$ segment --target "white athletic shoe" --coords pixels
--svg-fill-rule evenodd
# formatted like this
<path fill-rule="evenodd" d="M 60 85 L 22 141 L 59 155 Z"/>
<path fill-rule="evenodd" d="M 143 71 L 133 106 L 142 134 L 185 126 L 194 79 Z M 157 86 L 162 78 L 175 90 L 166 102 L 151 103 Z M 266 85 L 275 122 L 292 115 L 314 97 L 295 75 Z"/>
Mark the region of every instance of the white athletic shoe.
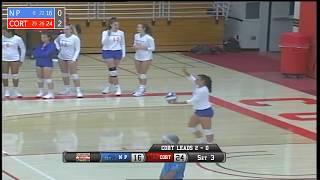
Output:
<path fill-rule="evenodd" d="M 121 89 L 119 84 L 116 88 L 115 86 L 116 90 L 115 95 L 118 96 L 120 96 L 122 94 Z"/>
<path fill-rule="evenodd" d="M 54 94 L 53 93 L 49 93 L 41 98 L 46 99 L 53 99 L 54 98 Z"/>
<path fill-rule="evenodd" d="M 71 90 L 68 88 L 66 88 L 58 94 L 63 95 L 70 95 L 71 94 Z"/>
<path fill-rule="evenodd" d="M 113 85 L 108 85 L 103 89 L 102 94 L 107 94 L 113 92 L 115 88 L 114 87 Z"/>
<path fill-rule="evenodd" d="M 137 91 L 132 95 L 136 97 L 144 96 L 145 89 L 141 87 L 139 87 Z"/>
<path fill-rule="evenodd" d="M 138 86 L 132 93 L 132 95 L 136 93 L 139 89 L 140 86 Z"/>
<path fill-rule="evenodd" d="M 22 94 L 17 91 L 19 90 L 14 90 L 13 92 L 13 96 L 18 97 L 18 98 L 22 97 Z"/>
<path fill-rule="evenodd" d="M 40 98 L 40 97 L 44 96 L 43 90 L 42 92 L 41 90 L 37 93 L 36 97 Z"/>
<path fill-rule="evenodd" d="M 5 96 L 6 97 L 10 97 L 10 90 L 8 89 L 6 90 L 5 91 L 4 97 Z"/>
<path fill-rule="evenodd" d="M 83 96 L 82 92 L 81 92 L 79 89 L 76 93 L 77 98 L 82 98 Z"/>

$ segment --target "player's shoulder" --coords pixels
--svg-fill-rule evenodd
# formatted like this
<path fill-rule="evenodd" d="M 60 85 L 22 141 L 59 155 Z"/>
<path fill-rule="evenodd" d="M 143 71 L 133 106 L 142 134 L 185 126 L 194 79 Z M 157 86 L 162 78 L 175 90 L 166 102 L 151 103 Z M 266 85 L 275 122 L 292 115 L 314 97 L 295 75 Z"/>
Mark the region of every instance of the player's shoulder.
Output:
<path fill-rule="evenodd" d="M 136 33 L 134 36 L 135 38 L 139 38 L 140 37 L 140 33 Z"/>
<path fill-rule="evenodd" d="M 16 35 L 14 35 L 13 38 L 17 40 L 22 40 L 22 38 L 20 36 Z"/>
<path fill-rule="evenodd" d="M 73 40 L 80 40 L 80 39 L 77 35 L 73 34 L 70 36 L 72 39 Z"/>
<path fill-rule="evenodd" d="M 209 90 L 207 86 L 202 86 L 204 87 L 198 88 L 199 90 L 200 91 L 204 93 L 209 93 Z"/>
<path fill-rule="evenodd" d="M 58 38 L 65 38 L 66 37 L 65 34 L 60 34 L 59 33 Z"/>
<path fill-rule="evenodd" d="M 179 169 L 183 169 L 185 167 L 186 163 L 172 163 L 169 165 L 171 169 L 177 169 L 175 170 Z"/>
<path fill-rule="evenodd" d="M 146 34 L 146 38 L 153 40 L 155 39 L 149 34 Z"/>
<path fill-rule="evenodd" d="M 124 35 L 124 31 L 120 30 L 119 31 L 118 29 L 117 34 Z"/>
<path fill-rule="evenodd" d="M 54 42 L 50 42 L 48 45 L 51 47 L 56 47 L 56 44 Z"/>

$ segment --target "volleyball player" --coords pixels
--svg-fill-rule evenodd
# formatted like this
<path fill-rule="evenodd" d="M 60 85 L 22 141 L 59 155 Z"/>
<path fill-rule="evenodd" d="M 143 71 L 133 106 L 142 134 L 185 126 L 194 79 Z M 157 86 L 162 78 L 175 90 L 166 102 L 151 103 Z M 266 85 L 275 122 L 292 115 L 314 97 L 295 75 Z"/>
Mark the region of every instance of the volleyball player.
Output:
<path fill-rule="evenodd" d="M 210 77 L 206 75 L 202 74 L 195 77 L 191 74 L 184 68 L 183 71 L 184 75 L 186 76 L 188 80 L 192 81 L 194 88 L 192 98 L 188 100 L 183 102 L 169 101 L 169 103 L 176 104 L 192 104 L 195 111 L 190 120 L 188 124 L 188 128 L 190 132 L 194 134 L 196 138 L 198 143 L 204 143 L 213 144 L 213 132 L 211 128 L 212 124 L 212 119 L 214 112 L 210 102 L 209 101 L 209 94 L 212 88 L 212 82 Z M 203 133 L 196 127 L 200 124 L 201 125 Z M 204 133 L 205 139 L 203 136 Z"/>
<path fill-rule="evenodd" d="M 66 27 L 65 25 L 64 33 L 59 35 L 54 41 L 59 52 L 58 56 L 59 60 L 59 64 L 65 88 L 64 89 L 60 94 L 67 95 L 71 93 L 70 82 L 70 76 L 74 83 L 76 90 L 76 96 L 79 98 L 83 97 L 83 95 L 80 88 L 80 80 L 79 76 L 77 72 L 77 60 L 79 56 L 80 50 L 80 40 L 78 36 L 74 26 L 72 25 L 67 25 Z"/>
<path fill-rule="evenodd" d="M 54 42 L 51 41 L 53 37 L 46 32 L 42 32 L 41 35 L 41 41 L 42 41 L 33 51 L 33 56 L 36 60 L 36 69 L 38 81 L 38 85 L 39 91 L 37 95 L 35 96 L 40 97 L 41 97 L 45 99 L 49 99 L 54 98 L 53 88 L 54 86 L 52 79 L 53 59 L 57 51 L 56 47 Z M 44 89 L 44 84 L 47 84 L 48 88 L 48 92 L 45 96 Z"/>
<path fill-rule="evenodd" d="M 119 23 L 116 18 L 114 18 L 114 17 L 110 19 L 107 30 L 103 31 L 102 34 L 102 57 L 104 60 L 108 68 L 108 73 L 107 71 L 108 78 L 108 82 L 106 86 L 101 93 L 105 94 L 113 92 L 115 92 L 115 95 L 120 96 L 121 94 L 121 89 L 119 83 L 118 76 L 118 72 L 117 70 L 119 65 L 121 61 L 125 56 L 126 50 L 125 43 L 125 39 L 124 32 L 120 30 L 119 29 Z"/>
<path fill-rule="evenodd" d="M 18 91 L 19 79 L 19 70 L 22 64 L 25 59 L 26 50 L 25 45 L 21 37 L 20 37 L 16 35 L 15 34 L 14 30 L 10 29 L 2 28 L 2 79 L 4 90 L 4 94 L 5 98 L 10 96 L 10 91 L 8 87 L 8 80 L 10 76 L 12 78 L 13 84 L 13 96 L 18 97 L 22 97 L 22 94 Z M 11 76 L 9 74 L 9 69 L 11 72 Z"/>
<path fill-rule="evenodd" d="M 185 162 L 167 162 L 169 163 L 165 163 L 163 167 L 161 172 L 160 179 L 181 180 L 183 179 L 184 175 L 185 168 L 186 164 Z M 166 134 L 162 136 L 162 143 L 165 144 L 178 144 L 179 142 L 179 137 L 173 134 Z"/>
<path fill-rule="evenodd" d="M 138 74 L 139 85 L 137 89 L 133 92 L 133 96 L 143 96 L 146 88 L 147 79 L 146 75 L 153 58 L 151 53 L 155 50 L 155 46 L 154 39 L 151 35 L 151 31 L 150 27 L 146 24 L 138 24 L 137 27 L 137 34 L 135 34 L 134 39 L 134 44 L 133 46 L 135 50 L 135 67 Z"/>

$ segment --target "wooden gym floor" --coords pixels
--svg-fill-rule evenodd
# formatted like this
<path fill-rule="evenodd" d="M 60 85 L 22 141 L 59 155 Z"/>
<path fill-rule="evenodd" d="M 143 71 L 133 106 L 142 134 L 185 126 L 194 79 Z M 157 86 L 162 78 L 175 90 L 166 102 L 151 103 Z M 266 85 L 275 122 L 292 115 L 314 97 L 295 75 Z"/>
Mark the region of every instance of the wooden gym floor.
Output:
<path fill-rule="evenodd" d="M 163 163 L 71 164 L 63 164 L 61 151 L 109 151 L 113 150 L 134 151 L 146 151 L 154 143 L 159 143 L 162 134 L 168 132 L 177 134 L 181 139 L 181 143 L 194 143 L 194 137 L 186 131 L 186 125 L 192 112 L 191 105 L 168 105 L 163 97 L 166 92 L 173 91 L 178 93 L 178 99 L 183 100 L 189 98 L 191 94 L 191 83 L 182 77 L 181 68 L 185 66 L 194 74 L 202 73 L 210 75 L 213 80 L 213 91 L 211 100 L 216 110 L 213 125 L 216 142 L 227 155 L 227 162 L 218 164 L 212 163 L 188 163 L 185 173 L 185 179 L 263 179 L 272 178 L 299 179 L 316 178 L 316 96 L 314 96 L 226 68 L 187 57 L 179 53 L 157 53 L 152 66 L 148 74 L 148 94 L 144 97 L 134 97 L 130 96 L 131 91 L 135 89 L 137 84 L 137 77 L 133 63 L 133 54 L 128 54 L 120 67 L 120 83 L 125 94 L 121 97 L 107 96 L 99 94 L 105 83 L 106 68 L 99 54 L 89 54 L 81 55 L 79 63 L 79 71 L 83 92 L 86 98 L 80 99 L 72 97 L 58 97 L 53 100 L 41 100 L 34 98 L 36 91 L 36 81 L 34 61 L 28 60 L 23 64 L 21 72 L 21 92 L 26 96 L 22 99 L 3 99 L 2 105 L 3 159 L 3 179 L 41 180 L 48 179 L 66 179 L 93 180 L 108 179 L 112 180 L 131 179 L 158 179 Z M 55 91 L 59 92 L 62 88 L 61 74 L 56 64 L 54 71 Z"/>

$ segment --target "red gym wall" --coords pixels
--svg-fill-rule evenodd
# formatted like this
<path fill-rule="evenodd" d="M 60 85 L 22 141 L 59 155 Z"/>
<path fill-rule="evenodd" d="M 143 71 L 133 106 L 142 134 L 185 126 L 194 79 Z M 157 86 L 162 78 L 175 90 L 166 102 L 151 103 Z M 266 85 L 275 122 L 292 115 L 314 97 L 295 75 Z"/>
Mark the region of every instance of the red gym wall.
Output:
<path fill-rule="evenodd" d="M 316 35 L 317 29 L 316 25 L 317 17 L 317 9 L 316 11 L 317 5 L 316 7 L 317 3 L 316 1 L 301 1 L 300 4 L 299 32 L 305 33 L 306 34 L 310 37 L 311 43 L 311 49 L 310 56 L 308 60 L 307 75 L 313 78 L 316 78 L 316 60 L 317 52 L 316 53 L 317 46 L 316 48 L 317 39 Z"/>

